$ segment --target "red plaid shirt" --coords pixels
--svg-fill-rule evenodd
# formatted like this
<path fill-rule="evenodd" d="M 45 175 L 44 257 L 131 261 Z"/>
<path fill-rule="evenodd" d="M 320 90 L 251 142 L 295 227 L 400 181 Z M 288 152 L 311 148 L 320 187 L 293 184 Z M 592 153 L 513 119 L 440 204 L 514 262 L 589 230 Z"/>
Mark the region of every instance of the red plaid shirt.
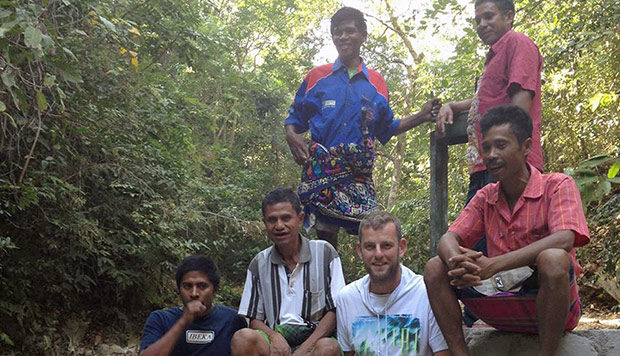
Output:
<path fill-rule="evenodd" d="M 572 230 L 575 234 L 574 247 L 579 247 L 589 243 L 589 234 L 581 202 L 580 194 L 573 179 L 561 173 L 542 174 L 530 164 L 530 179 L 523 193 L 516 203 L 512 212 L 500 188 L 501 183 L 492 183 L 479 190 L 448 230 L 457 234 L 462 240 L 463 246 L 470 248 L 483 236 L 487 236 L 487 245 L 489 258 L 519 249 L 561 230 Z M 574 248 L 570 253 L 577 276 L 583 270 L 575 258 Z"/>

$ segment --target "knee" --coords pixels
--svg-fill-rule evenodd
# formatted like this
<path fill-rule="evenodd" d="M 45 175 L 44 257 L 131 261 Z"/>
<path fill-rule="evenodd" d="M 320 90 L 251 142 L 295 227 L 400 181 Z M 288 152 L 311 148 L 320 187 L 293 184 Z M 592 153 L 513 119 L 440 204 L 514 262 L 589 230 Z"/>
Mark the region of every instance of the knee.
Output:
<path fill-rule="evenodd" d="M 538 271 L 541 281 L 558 279 L 561 278 L 566 278 L 567 282 L 571 265 L 571 261 L 569 253 L 562 249 L 552 248 L 550 249 L 546 249 L 539 253 L 536 260 Z"/>
<path fill-rule="evenodd" d="M 435 256 L 429 260 L 426 264 L 424 271 L 424 281 L 427 286 L 435 284 L 440 283 L 445 280 L 448 281 L 447 272 L 447 268 L 443 261 L 437 256 Z"/>
<path fill-rule="evenodd" d="M 246 328 L 236 331 L 231 340 L 231 351 L 232 355 L 244 355 L 253 354 L 259 347 L 259 343 L 262 337 L 254 330 L 249 328 Z"/>
<path fill-rule="evenodd" d="M 339 355 L 340 348 L 338 344 L 335 339 L 328 337 L 324 337 L 319 339 L 315 345 L 314 351 L 314 355 L 321 355 L 334 356 Z"/>

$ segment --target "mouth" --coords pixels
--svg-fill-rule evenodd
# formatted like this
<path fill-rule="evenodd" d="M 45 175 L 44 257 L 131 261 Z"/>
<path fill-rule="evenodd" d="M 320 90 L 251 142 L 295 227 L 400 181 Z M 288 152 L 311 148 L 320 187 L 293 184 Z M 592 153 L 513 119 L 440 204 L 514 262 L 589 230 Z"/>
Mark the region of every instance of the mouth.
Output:
<path fill-rule="evenodd" d="M 487 170 L 493 175 L 494 175 L 500 171 L 500 170 L 504 168 L 504 165 L 502 164 L 492 164 L 494 165 L 489 165 L 487 166 Z"/>

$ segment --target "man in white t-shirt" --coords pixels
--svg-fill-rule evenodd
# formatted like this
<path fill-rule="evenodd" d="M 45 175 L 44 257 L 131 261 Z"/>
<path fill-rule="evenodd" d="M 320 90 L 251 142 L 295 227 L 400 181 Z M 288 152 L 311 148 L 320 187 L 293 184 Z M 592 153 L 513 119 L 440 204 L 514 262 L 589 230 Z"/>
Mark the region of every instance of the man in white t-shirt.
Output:
<path fill-rule="evenodd" d="M 406 250 L 406 241 L 402 236 L 399 220 L 391 214 L 381 211 L 375 211 L 366 216 L 360 223 L 359 232 L 359 239 L 356 249 L 366 268 L 368 275 L 348 285 L 340 291 L 336 299 L 337 327 L 337 337 L 345 356 L 374 354 L 379 355 L 429 355 L 449 356 L 448 348 L 430 307 L 423 278 L 399 263 Z"/>

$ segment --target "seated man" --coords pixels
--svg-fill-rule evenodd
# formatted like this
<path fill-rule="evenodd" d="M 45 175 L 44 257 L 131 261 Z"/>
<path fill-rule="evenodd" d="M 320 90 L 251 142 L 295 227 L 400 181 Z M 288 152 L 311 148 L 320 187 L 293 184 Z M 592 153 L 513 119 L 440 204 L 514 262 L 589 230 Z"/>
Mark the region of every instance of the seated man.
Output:
<path fill-rule="evenodd" d="M 555 355 L 563 330 L 572 330 L 578 323 L 581 307 L 575 278 L 582 270 L 575 258 L 574 248 L 585 244 L 590 240 L 578 189 L 573 180 L 564 174 L 542 174 L 526 161 L 531 145 L 532 124 L 528 113 L 514 105 L 503 105 L 491 109 L 481 118 L 482 154 L 485 165 L 498 181 L 479 190 L 441 239 L 438 246 L 438 255 L 428 262 L 425 271 L 425 280 L 432 308 L 452 355 L 468 355 L 461 324 L 461 313 L 457 297 L 478 317 L 499 330 L 539 333 L 541 355 Z M 530 265 L 535 271 L 523 284 L 521 290 L 515 293 L 501 292 L 487 297 L 472 288 L 499 272 Z M 482 235 L 486 235 L 489 258 L 470 249 Z"/>
<path fill-rule="evenodd" d="M 286 188 L 279 188 L 267 194 L 262 203 L 263 222 L 273 246 L 261 251 L 250 263 L 238 313 L 250 318 L 250 328 L 243 329 L 234 334 L 231 346 L 233 355 L 274 355 L 307 354 L 327 356 L 340 354 L 337 342 L 332 336 L 336 321 L 334 296 L 345 284 L 340 260 L 335 250 L 328 242 L 319 240 L 309 240 L 299 234 L 304 219 L 299 198 L 293 190 Z"/>
<path fill-rule="evenodd" d="M 345 355 L 442 355 L 449 355 L 446 342 L 436 322 L 430 307 L 422 276 L 416 274 L 399 262 L 406 251 L 406 240 L 402 237 L 400 223 L 396 217 L 384 211 L 373 211 L 361 221 L 359 229 L 359 240 L 356 247 L 358 255 L 364 263 L 368 275 L 346 286 L 338 295 L 336 300 L 338 339 Z"/>
<path fill-rule="evenodd" d="M 247 326 L 246 321 L 233 309 L 212 303 L 219 288 L 220 278 L 219 272 L 214 262 L 203 256 L 197 255 L 185 258 L 179 265 L 176 272 L 176 281 L 179 293 L 183 302 L 183 307 L 178 307 L 154 311 L 149 315 L 144 328 L 140 348 L 140 355 L 176 355 L 180 356 L 193 355 L 230 355 L 230 344 L 232 336 L 235 332 Z"/>

